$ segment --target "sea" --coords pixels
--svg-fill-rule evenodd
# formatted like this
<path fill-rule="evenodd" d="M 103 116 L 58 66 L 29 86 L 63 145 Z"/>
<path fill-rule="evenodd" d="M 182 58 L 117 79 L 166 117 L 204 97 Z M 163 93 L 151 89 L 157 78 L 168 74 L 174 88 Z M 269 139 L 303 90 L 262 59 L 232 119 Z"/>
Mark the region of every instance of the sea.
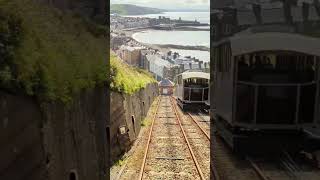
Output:
<path fill-rule="evenodd" d="M 143 43 L 164 45 L 169 44 L 177 45 L 194 46 L 203 46 L 210 47 L 210 31 L 176 31 L 154 30 L 148 30 L 144 31 L 135 33 L 132 37 L 138 41 Z M 210 24 L 210 12 L 166 12 L 159 14 L 152 14 L 133 16 L 129 17 L 146 17 L 157 18 L 160 16 L 170 17 L 172 19 L 178 19 L 181 17 L 182 20 L 189 20 L 193 21 L 196 20 L 202 23 L 206 23 Z M 210 52 L 208 51 L 191 50 L 175 49 L 170 49 L 174 52 L 178 52 L 181 56 L 188 56 L 195 57 L 200 60 L 205 61 L 210 61 Z M 209 28 L 208 26 L 206 27 L 199 27 L 202 28 Z"/>

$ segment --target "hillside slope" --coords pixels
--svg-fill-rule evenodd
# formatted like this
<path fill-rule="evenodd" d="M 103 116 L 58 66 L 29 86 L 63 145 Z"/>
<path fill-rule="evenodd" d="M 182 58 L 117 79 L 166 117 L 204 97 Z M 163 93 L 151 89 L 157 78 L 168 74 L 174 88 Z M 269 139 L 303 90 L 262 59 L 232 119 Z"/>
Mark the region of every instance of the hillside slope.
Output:
<path fill-rule="evenodd" d="M 67 14 L 47 6 L 37 4 L 32 0 L 0 0 L 0 89 L 4 89 L 10 92 L 34 96 L 41 100 L 59 100 L 66 102 L 72 100 L 73 94 L 77 93 L 86 88 L 92 88 L 106 81 L 107 68 L 106 45 L 104 35 L 106 30 L 101 27 L 70 13 Z"/>
<path fill-rule="evenodd" d="M 137 15 L 152 14 L 156 14 L 164 12 L 165 10 L 153 8 L 139 6 L 127 4 L 112 4 L 110 8 L 110 12 L 111 14 L 116 13 L 122 15 Z"/>
<path fill-rule="evenodd" d="M 151 74 L 144 70 L 130 66 L 122 62 L 113 54 L 111 54 L 110 61 L 111 68 L 110 71 L 111 77 L 111 81 L 110 86 L 113 91 L 128 94 L 132 94 L 141 89 L 141 88 L 145 88 L 149 83 L 155 83 L 156 81 L 152 76 Z"/>

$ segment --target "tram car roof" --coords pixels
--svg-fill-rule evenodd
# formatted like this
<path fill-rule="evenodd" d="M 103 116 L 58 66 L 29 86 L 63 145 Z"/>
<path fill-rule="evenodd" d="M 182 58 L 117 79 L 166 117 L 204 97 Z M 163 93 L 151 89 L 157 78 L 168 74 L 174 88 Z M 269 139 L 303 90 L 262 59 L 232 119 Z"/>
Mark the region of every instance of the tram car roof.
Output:
<path fill-rule="evenodd" d="M 291 33 L 264 32 L 266 33 L 257 33 L 239 34 L 214 43 L 213 42 L 213 47 L 216 47 L 222 44 L 226 43 L 230 43 L 231 47 L 232 55 L 234 56 L 262 51 L 290 51 L 299 52 L 316 56 L 320 56 L 320 40 L 317 38 Z"/>
<path fill-rule="evenodd" d="M 210 75 L 209 73 L 201 72 L 194 72 L 192 72 L 188 71 L 184 72 L 178 75 L 179 77 L 181 74 L 182 78 L 182 79 L 195 78 L 197 78 L 210 79 Z"/>

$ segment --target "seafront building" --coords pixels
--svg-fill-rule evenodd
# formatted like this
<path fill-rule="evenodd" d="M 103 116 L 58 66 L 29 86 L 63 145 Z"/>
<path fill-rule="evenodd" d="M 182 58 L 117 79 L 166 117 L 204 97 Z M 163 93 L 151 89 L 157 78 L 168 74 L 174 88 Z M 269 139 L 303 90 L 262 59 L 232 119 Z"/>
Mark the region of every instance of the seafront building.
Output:
<path fill-rule="evenodd" d="M 146 58 L 149 63 L 149 72 L 151 72 L 154 76 L 157 81 L 161 81 L 164 77 L 164 68 L 171 68 L 171 67 L 173 64 L 166 60 L 161 58 L 159 55 L 155 54 L 151 54 L 146 55 Z"/>
<path fill-rule="evenodd" d="M 120 48 L 119 52 L 120 54 L 120 58 L 124 60 L 126 63 L 130 65 L 139 67 L 141 59 L 141 50 L 145 48 L 143 47 L 138 46 L 136 47 L 122 45 Z"/>

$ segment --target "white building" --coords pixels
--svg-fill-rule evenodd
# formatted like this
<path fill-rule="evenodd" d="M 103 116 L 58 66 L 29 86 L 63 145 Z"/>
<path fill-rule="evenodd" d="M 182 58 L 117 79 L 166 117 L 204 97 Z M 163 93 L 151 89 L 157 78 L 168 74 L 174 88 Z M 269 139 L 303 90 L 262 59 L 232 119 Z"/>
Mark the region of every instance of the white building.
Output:
<path fill-rule="evenodd" d="M 173 65 L 168 61 L 163 59 L 157 55 L 148 55 L 150 54 L 146 55 L 147 61 L 149 61 L 149 71 L 154 74 L 156 79 L 159 80 L 163 79 L 164 77 L 164 67 L 168 67 L 169 68 Z"/>

